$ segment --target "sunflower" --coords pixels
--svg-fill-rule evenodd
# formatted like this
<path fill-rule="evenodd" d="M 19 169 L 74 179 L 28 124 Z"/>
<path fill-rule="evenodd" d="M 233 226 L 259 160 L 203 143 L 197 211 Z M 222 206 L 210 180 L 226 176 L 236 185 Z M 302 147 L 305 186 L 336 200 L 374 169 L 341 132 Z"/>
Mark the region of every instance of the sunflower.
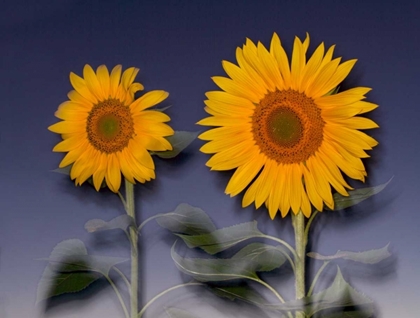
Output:
<path fill-rule="evenodd" d="M 47 128 L 51 131 L 62 135 L 63 140 L 52 149 L 56 152 L 67 152 L 59 166 L 61 168 L 71 165 L 70 178 L 75 180 L 76 185 L 80 185 L 92 176 L 94 186 L 98 192 L 104 179 L 108 187 L 114 192 L 118 192 L 121 184 L 121 173 L 130 182 L 134 184 L 136 180 L 143 183 L 155 177 L 153 159 L 148 151 L 163 151 L 172 149 L 171 145 L 164 137 L 174 134 L 172 129 L 165 123 L 171 119 L 162 112 L 147 109 L 159 103 L 167 98 L 168 93 L 160 90 L 152 91 L 135 100 L 134 95 L 138 90 L 143 90 L 143 85 L 134 81 L 139 69 L 132 67 L 125 70 L 121 76 L 122 69 L 121 65 L 115 66 L 110 75 L 106 66 L 102 65 L 98 67 L 95 73 L 91 66 L 85 65 L 83 72 L 83 78 L 70 72 L 70 81 L 74 89 L 68 93 L 69 100 L 61 104 L 55 114 L 61 121 Z"/>
<path fill-rule="evenodd" d="M 331 209 L 335 208 L 331 188 L 346 197 L 351 188 L 343 178 L 342 172 L 351 178 L 363 181 L 367 175 L 361 159 L 369 156 L 364 150 L 370 150 L 377 144 L 376 140 L 359 130 L 379 127 L 376 123 L 367 118 L 355 116 L 373 110 L 378 106 L 363 100 L 371 88 L 359 87 L 336 93 L 337 86 L 346 78 L 357 60 L 351 60 L 341 63 L 341 58 L 333 58 L 334 45 L 326 51 L 322 42 L 307 61 L 306 54 L 309 44 L 309 34 L 303 42 L 297 36 L 294 41 L 292 57 L 290 63 L 278 36 L 273 34 L 269 51 L 260 42 L 256 45 L 248 39 L 242 48 L 236 50 L 237 65 L 226 61 L 221 62 L 229 78 L 216 76 L 211 79 L 223 90 L 206 92 L 205 111 L 211 115 L 197 123 L 204 126 L 218 126 L 201 134 L 199 138 L 208 142 L 199 150 L 208 154 L 214 154 L 206 164 L 213 170 L 227 170 L 236 169 L 227 186 L 225 192 L 231 196 L 237 195 L 249 185 L 243 197 L 242 206 L 246 207 L 252 203 L 258 208 L 264 203 L 272 220 L 279 210 L 284 218 L 291 209 L 295 215 L 301 211 L 307 217 L 311 216 L 312 206 L 322 212 L 324 204 Z"/>

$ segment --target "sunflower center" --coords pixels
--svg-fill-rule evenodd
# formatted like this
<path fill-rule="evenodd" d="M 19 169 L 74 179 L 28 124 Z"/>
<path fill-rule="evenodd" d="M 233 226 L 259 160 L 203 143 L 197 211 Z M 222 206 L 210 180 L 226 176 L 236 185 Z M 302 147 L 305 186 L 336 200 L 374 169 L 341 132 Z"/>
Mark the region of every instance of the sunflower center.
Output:
<path fill-rule="evenodd" d="M 323 139 L 323 128 L 325 124 L 322 118 L 320 108 L 315 104 L 313 99 L 307 97 L 305 94 L 289 89 L 289 90 L 270 92 L 261 100 L 252 118 L 252 132 L 256 143 L 264 154 L 278 163 L 287 164 L 305 162 L 310 156 L 314 154 L 321 144 Z"/>
<path fill-rule="evenodd" d="M 95 105 L 89 113 L 87 120 L 86 130 L 89 142 L 98 150 L 104 153 L 115 153 L 122 150 L 128 146 L 129 141 L 134 134 L 134 126 L 132 116 L 129 108 L 116 99 L 108 99 Z"/>

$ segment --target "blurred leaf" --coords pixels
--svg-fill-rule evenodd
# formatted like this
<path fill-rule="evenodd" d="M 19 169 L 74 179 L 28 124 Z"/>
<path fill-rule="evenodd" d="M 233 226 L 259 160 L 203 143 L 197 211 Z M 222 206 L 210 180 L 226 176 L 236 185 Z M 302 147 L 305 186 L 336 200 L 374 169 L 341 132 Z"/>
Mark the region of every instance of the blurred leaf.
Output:
<path fill-rule="evenodd" d="M 37 294 L 36 303 L 54 296 L 56 296 L 67 293 L 73 293 L 81 291 L 87 287 L 102 276 L 101 274 L 94 272 L 78 272 L 60 273 L 53 270 L 48 266 L 47 266 L 38 284 L 37 290 Z"/>
<path fill-rule="evenodd" d="M 174 158 L 197 138 L 199 132 L 178 131 L 174 131 L 174 135 L 166 137 L 165 137 L 171 144 L 173 148 L 172 150 L 164 151 L 155 151 L 151 154 L 154 154 L 160 157 L 165 159 Z"/>
<path fill-rule="evenodd" d="M 168 308 L 165 308 L 165 311 L 167 315 L 171 318 L 199 318 L 196 316 L 194 316 L 188 312 L 184 310 L 178 308 L 172 307 Z"/>
<path fill-rule="evenodd" d="M 124 231 L 126 231 L 129 226 L 133 226 L 135 229 L 136 225 L 135 222 L 132 217 L 126 214 L 125 215 L 121 215 L 107 222 L 103 220 L 99 219 L 93 219 L 86 222 L 85 227 L 86 230 L 91 233 L 93 232 L 107 230 L 116 229 L 120 229 Z"/>
<path fill-rule="evenodd" d="M 157 223 L 161 226 L 175 233 L 181 233 L 190 235 L 194 235 L 207 233 L 215 231 L 216 227 L 205 212 L 199 208 L 190 205 L 185 203 L 181 203 L 183 204 L 178 205 L 175 211 L 164 214 L 156 219 Z"/>
<path fill-rule="evenodd" d="M 344 279 L 338 266 L 337 268 L 337 273 L 335 278 L 331 286 L 325 290 L 318 293 L 314 294 L 310 297 L 305 298 L 305 302 L 307 303 L 305 312 L 310 316 L 319 311 L 327 309 L 335 308 L 339 308 L 352 307 L 362 305 L 372 305 L 372 300 L 362 294 L 358 292 L 349 285 Z"/>
<path fill-rule="evenodd" d="M 237 299 L 262 307 L 266 304 L 266 301 L 256 290 L 249 286 L 227 286 L 221 287 L 213 286 L 209 286 L 210 290 L 218 296 L 227 298 L 233 301 Z"/>
<path fill-rule="evenodd" d="M 229 259 L 211 259 L 189 258 L 184 258 L 175 252 L 174 248 L 175 243 L 171 250 L 171 255 L 177 267 L 183 272 L 191 276 L 195 279 L 201 282 L 228 281 L 226 280 L 243 279 L 249 278 L 253 279 L 257 278 L 254 268 L 256 267 L 252 262 L 246 261 L 240 261 Z"/>
<path fill-rule="evenodd" d="M 317 317 L 321 318 L 369 318 L 373 317 L 374 312 L 372 308 L 368 309 L 354 310 L 345 311 L 341 311 L 334 313 L 327 314 L 323 314 L 319 316 L 317 314 Z"/>
<path fill-rule="evenodd" d="M 322 260 L 345 259 L 363 263 L 368 264 L 374 264 L 379 262 L 391 256 L 388 249 L 389 244 L 382 248 L 361 252 L 338 251 L 335 255 L 330 256 L 326 256 L 313 252 L 307 253 L 307 257 L 308 256 L 315 259 Z"/>
<path fill-rule="evenodd" d="M 162 112 L 163 112 L 170 108 L 171 107 L 173 106 L 170 105 L 162 108 L 153 108 L 149 110 L 152 110 Z"/>
<path fill-rule="evenodd" d="M 88 255 L 86 248 L 83 242 L 77 239 L 71 239 L 59 243 L 52 251 L 49 258 L 39 259 L 40 260 L 46 260 L 50 263 L 46 268 L 38 286 L 37 299 L 42 300 L 54 296 L 66 293 L 71 293 L 79 291 L 83 289 L 102 276 L 108 276 L 111 268 L 117 264 L 125 261 L 128 259 L 113 257 Z"/>
<path fill-rule="evenodd" d="M 311 317 L 315 314 L 321 311 L 331 309 L 338 309 L 342 310 L 341 313 L 346 312 L 347 308 L 349 314 L 355 310 L 354 307 L 359 306 L 363 306 L 363 310 L 362 313 L 370 310 L 373 303 L 369 298 L 353 289 L 344 279 L 339 268 L 337 266 L 337 274 L 331 286 L 324 290 L 309 297 L 306 297 L 300 300 L 293 300 L 280 304 L 273 305 L 269 304 L 265 307 L 268 309 L 284 312 L 289 311 L 304 311 L 307 316 Z M 346 316 L 332 316 L 335 317 L 348 317 Z M 323 318 L 326 316 L 322 315 L 318 316 Z M 360 316 L 354 316 L 355 318 Z"/>
<path fill-rule="evenodd" d="M 236 259 L 255 261 L 257 265 L 255 269 L 257 271 L 270 271 L 279 267 L 283 265 L 286 261 L 287 250 L 281 245 L 276 246 L 259 243 L 251 243 L 243 248 L 231 258 Z"/>
<path fill-rule="evenodd" d="M 50 171 L 54 172 L 67 175 L 70 175 L 70 171 L 72 167 L 72 165 L 73 164 L 69 165 L 63 168 L 58 168 Z"/>
<path fill-rule="evenodd" d="M 283 265 L 285 260 L 282 250 L 276 247 L 263 244 L 258 244 L 254 243 L 245 247 L 229 259 L 212 259 L 190 258 L 184 258 L 175 252 L 174 245 L 171 250 L 171 255 L 177 266 L 181 271 L 191 276 L 198 281 L 205 282 L 224 281 L 238 279 L 254 279 L 258 278 L 256 272 L 261 271 L 270 271 Z"/>
<path fill-rule="evenodd" d="M 335 211 L 344 209 L 355 205 L 380 192 L 391 182 L 392 178 L 387 182 L 378 186 L 359 189 L 348 191 L 349 196 L 343 196 L 337 192 L 333 195 L 334 203 L 334 209 Z"/>
<path fill-rule="evenodd" d="M 207 234 L 193 235 L 187 235 L 177 234 L 190 248 L 199 247 L 210 254 L 215 254 L 231 247 L 241 242 L 251 238 L 260 237 L 264 237 L 264 234 L 257 229 L 257 221 L 253 221 L 219 229 Z"/>
<path fill-rule="evenodd" d="M 108 275 L 111 268 L 119 263 L 127 261 L 125 258 L 102 256 L 88 255 L 86 248 L 83 242 L 77 239 L 71 239 L 59 243 L 53 250 L 49 258 L 39 259 L 49 261 L 52 269 L 58 272 L 62 272 L 93 271 L 98 272 L 106 276 Z"/>

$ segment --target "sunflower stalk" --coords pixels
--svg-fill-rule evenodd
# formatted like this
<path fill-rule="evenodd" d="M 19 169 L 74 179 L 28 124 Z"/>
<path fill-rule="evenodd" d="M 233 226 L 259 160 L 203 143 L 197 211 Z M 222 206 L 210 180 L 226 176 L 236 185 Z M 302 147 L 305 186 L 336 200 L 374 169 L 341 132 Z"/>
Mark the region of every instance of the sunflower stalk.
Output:
<path fill-rule="evenodd" d="M 304 298 L 306 294 L 305 289 L 305 251 L 306 247 L 305 228 L 305 218 L 301 210 L 297 215 L 292 215 L 292 223 L 294 228 L 295 234 L 296 260 L 295 258 L 295 281 L 296 299 L 299 300 Z M 307 316 L 302 312 L 296 312 L 295 318 L 304 318 Z"/>
<path fill-rule="evenodd" d="M 130 293 L 131 299 L 131 306 L 130 304 L 131 313 L 130 318 L 137 318 L 138 310 L 138 274 L 139 270 L 138 247 L 138 234 L 136 228 L 130 227 L 131 255 L 131 289 Z M 126 205 L 126 210 L 128 215 L 132 217 L 135 222 L 134 190 L 134 186 L 132 183 L 125 179 Z"/>

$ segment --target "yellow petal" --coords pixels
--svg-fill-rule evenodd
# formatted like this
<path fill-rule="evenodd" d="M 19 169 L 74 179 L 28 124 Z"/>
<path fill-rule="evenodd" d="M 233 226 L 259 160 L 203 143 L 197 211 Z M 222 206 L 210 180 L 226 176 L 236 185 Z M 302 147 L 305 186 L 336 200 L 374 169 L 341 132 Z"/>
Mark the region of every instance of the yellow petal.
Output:
<path fill-rule="evenodd" d="M 96 170 L 93 174 L 93 181 L 96 191 L 99 191 L 101 187 L 103 180 L 104 180 L 107 168 L 107 155 L 103 153 L 102 152 L 99 156 L 98 161 L 98 165 Z"/>
<path fill-rule="evenodd" d="M 196 123 L 203 126 L 229 126 L 240 125 L 244 125 L 248 124 L 251 125 L 251 121 L 252 119 L 248 117 L 242 117 L 222 116 L 211 116 L 213 117 L 208 117 L 203 119 Z"/>
<path fill-rule="evenodd" d="M 302 71 L 302 77 L 299 88 L 299 92 L 305 92 L 308 86 L 312 84 L 313 80 L 313 78 L 315 75 L 322 61 L 324 53 L 324 43 L 321 43 L 317 48 Z"/>
<path fill-rule="evenodd" d="M 85 121 L 81 120 L 82 121 L 62 121 L 52 125 L 48 127 L 48 131 L 49 130 L 53 132 L 61 134 L 67 133 L 81 133 L 85 131 L 85 127 L 86 125 Z"/>
<path fill-rule="evenodd" d="M 239 67 L 227 61 L 222 61 L 222 65 L 225 71 L 229 76 L 231 79 L 238 83 L 239 83 L 248 90 L 256 92 L 260 99 L 264 97 L 265 90 L 264 87 L 259 86 L 259 83 L 249 76 L 248 73 L 243 70 Z"/>
<path fill-rule="evenodd" d="M 106 177 L 106 182 L 111 191 L 117 193 L 120 187 L 121 183 L 121 172 L 119 162 L 117 158 L 116 154 L 108 154 L 107 159 L 108 163 L 107 164 L 107 169 L 105 179 Z"/>
<path fill-rule="evenodd" d="M 341 58 L 336 58 L 324 66 L 316 78 L 315 77 L 311 86 L 307 88 L 306 92 L 311 98 L 315 99 L 326 94 L 329 91 L 325 91 L 323 88 L 330 80 L 333 75 L 336 71 L 339 64 L 341 60 Z"/>
<path fill-rule="evenodd" d="M 322 211 L 323 209 L 323 202 L 322 198 L 318 193 L 316 189 L 317 186 L 315 182 L 314 178 L 312 174 L 308 169 L 309 168 L 305 167 L 301 170 L 303 170 L 304 180 L 305 184 L 306 192 L 308 195 L 308 197 L 312 204 L 318 211 Z"/>
<path fill-rule="evenodd" d="M 101 86 L 104 98 L 104 99 L 108 99 L 110 95 L 110 78 L 108 70 L 106 66 L 104 65 L 102 65 L 98 67 L 96 72 L 98 80 Z"/>
<path fill-rule="evenodd" d="M 285 87 L 290 87 L 290 83 L 291 77 L 289 63 L 287 55 L 283 48 L 281 44 L 280 39 L 276 33 L 274 33 L 272 39 L 270 47 L 270 52 L 275 58 L 278 64 L 280 72 L 282 76 L 284 83 Z"/>
<path fill-rule="evenodd" d="M 275 87 L 272 88 L 276 88 L 280 90 L 286 89 L 278 67 L 277 62 L 273 56 L 269 53 L 263 45 L 259 42 L 258 45 L 258 57 L 260 58 L 261 62 L 261 66 L 265 68 L 265 73 L 273 82 L 275 86 Z"/>
<path fill-rule="evenodd" d="M 156 136 L 146 135 L 144 134 L 137 139 L 137 140 L 139 144 L 140 144 L 146 149 L 150 151 L 161 151 L 172 150 L 172 145 L 170 144 L 168 140 L 160 136 Z"/>
<path fill-rule="evenodd" d="M 238 167 L 233 175 L 230 180 L 226 188 L 225 193 L 234 196 L 238 194 L 247 186 L 248 186 L 261 169 L 265 162 L 264 158 L 258 154 L 250 159 L 248 162 L 243 165 Z"/>
<path fill-rule="evenodd" d="M 72 85 L 79 94 L 85 99 L 94 104 L 95 104 L 99 101 L 98 100 L 91 92 L 86 84 L 86 81 L 82 78 L 75 74 L 76 73 L 71 72 L 70 75 L 70 81 Z"/>
<path fill-rule="evenodd" d="M 199 135 L 198 138 L 202 140 L 210 140 L 222 138 L 233 138 L 237 135 L 240 135 L 244 133 L 249 133 L 250 139 L 252 138 L 251 130 L 251 126 L 247 129 L 245 129 L 241 126 L 229 126 L 225 127 L 220 127 L 208 130 Z"/>
<path fill-rule="evenodd" d="M 291 65 L 291 88 L 295 90 L 297 90 L 300 85 L 301 75 L 301 73 L 305 66 L 306 60 L 304 49 L 302 44 L 299 38 L 295 37 L 292 56 Z"/>
<path fill-rule="evenodd" d="M 290 203 L 292 210 L 293 211 L 295 215 L 301 210 L 301 204 L 303 187 L 302 186 L 302 172 L 300 166 L 297 164 L 293 164 L 291 165 L 290 166 Z"/>
<path fill-rule="evenodd" d="M 114 98 L 118 97 L 117 96 L 120 80 L 122 70 L 122 66 L 120 65 L 116 65 L 111 72 L 110 79 L 110 88 L 109 95 Z"/>
<path fill-rule="evenodd" d="M 135 114 L 145 109 L 152 107 L 166 99 L 169 95 L 168 93 L 162 90 L 155 90 L 149 92 L 145 94 L 141 97 L 139 98 L 130 105 L 131 113 Z"/>
<path fill-rule="evenodd" d="M 236 57 L 238 64 L 241 69 L 245 71 L 245 72 L 255 82 L 263 93 L 266 94 L 267 90 L 267 85 L 261 76 L 245 58 L 243 50 L 239 48 L 237 48 L 236 53 Z"/>
<path fill-rule="evenodd" d="M 357 60 L 355 58 L 354 60 L 350 60 L 345 62 L 338 66 L 335 72 L 331 77 L 322 87 L 319 91 L 319 95 L 324 95 L 339 85 L 347 76 L 350 72 Z"/>
<path fill-rule="evenodd" d="M 369 92 L 372 88 L 362 87 L 355 88 L 344 91 L 337 94 L 327 96 L 323 96 L 315 99 L 315 103 L 321 108 L 326 107 L 330 107 L 348 105 L 358 102 L 366 97 L 364 95 Z"/>
<path fill-rule="evenodd" d="M 102 101 L 106 98 L 102 90 L 102 88 L 94 71 L 90 65 L 86 64 L 84 67 L 83 71 L 83 75 L 85 80 L 86 85 L 91 93 L 98 101 Z"/>
<path fill-rule="evenodd" d="M 257 186 L 255 197 L 255 205 L 258 209 L 267 199 L 270 193 L 275 181 L 275 177 L 277 174 L 278 166 L 273 160 L 265 158 L 266 163 L 261 173 L 258 178 L 258 184 L 254 184 Z"/>
<path fill-rule="evenodd" d="M 131 67 L 126 70 L 123 73 L 121 80 L 122 88 L 123 86 L 124 90 L 128 90 L 130 85 L 134 82 L 134 80 L 137 75 L 139 71 L 139 69 L 134 67 Z"/>
<path fill-rule="evenodd" d="M 53 152 L 67 152 L 75 149 L 87 143 L 85 134 L 80 134 L 73 136 L 64 140 L 59 143 L 53 148 Z"/>
<path fill-rule="evenodd" d="M 131 139 L 128 145 L 128 148 L 135 159 L 140 163 L 147 168 L 152 169 L 154 169 L 154 163 L 152 158 L 150 154 L 141 144 L 136 137 L 135 139 Z"/>
<path fill-rule="evenodd" d="M 210 154 L 211 153 L 216 153 L 232 147 L 237 144 L 246 140 L 248 140 L 251 138 L 250 134 L 246 133 L 241 133 L 243 134 L 237 135 L 236 134 L 234 138 L 222 138 L 213 140 L 208 142 L 200 148 L 200 151 L 204 153 Z"/>
<path fill-rule="evenodd" d="M 127 155 L 126 157 L 127 148 L 122 151 L 117 153 L 117 157 L 120 164 L 121 171 L 123 174 L 125 179 L 126 179 L 133 184 L 135 184 L 134 175 L 130 166 L 127 161 Z"/>

